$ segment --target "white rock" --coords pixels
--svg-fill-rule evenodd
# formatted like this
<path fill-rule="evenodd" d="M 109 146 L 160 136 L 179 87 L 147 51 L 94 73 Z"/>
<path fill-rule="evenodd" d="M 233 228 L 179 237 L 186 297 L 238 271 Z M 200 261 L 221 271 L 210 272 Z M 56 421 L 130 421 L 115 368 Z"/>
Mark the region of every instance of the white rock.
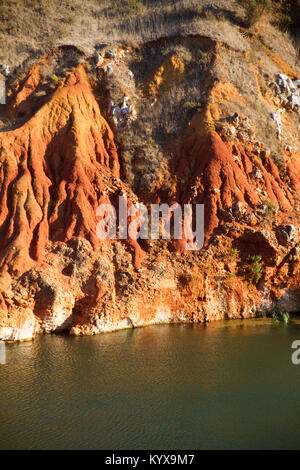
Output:
<path fill-rule="evenodd" d="M 32 339 L 36 335 L 37 329 L 37 321 L 34 319 L 28 319 L 23 325 L 22 327 L 4 327 L 0 328 L 0 340 L 7 341 L 23 341 Z"/>
<path fill-rule="evenodd" d="M 270 82 L 268 85 L 269 87 L 274 89 L 277 96 L 281 94 L 281 92 L 280 88 L 278 84 L 274 82 Z"/>
<path fill-rule="evenodd" d="M 111 64 L 107 64 L 104 68 L 104 69 L 107 74 L 108 75 L 112 75 L 113 73 L 113 69 Z"/>
<path fill-rule="evenodd" d="M 293 84 L 294 82 L 295 87 L 299 88 L 300 86 L 300 79 L 298 79 L 294 80 Z"/>
<path fill-rule="evenodd" d="M 281 126 L 282 128 L 281 114 L 283 110 L 281 108 L 276 111 L 276 112 L 271 114 L 271 118 L 275 121 L 277 128 L 277 136 L 280 140 L 281 134 Z"/>
<path fill-rule="evenodd" d="M 126 96 L 124 96 L 123 101 L 121 108 L 122 109 L 126 107 L 127 107 L 127 102 L 128 104 L 129 98 Z"/>
<path fill-rule="evenodd" d="M 286 90 L 288 86 L 288 81 L 289 77 L 284 74 L 278 74 L 276 77 L 276 81 L 278 85 L 282 88 Z"/>
<path fill-rule="evenodd" d="M 9 67 L 7 64 L 3 64 L 2 67 L 3 74 L 4 74 L 7 78 L 10 72 Z"/>
<path fill-rule="evenodd" d="M 291 94 L 287 98 L 292 107 L 296 106 L 299 107 L 300 105 L 300 98 L 297 92 L 295 92 Z"/>
<path fill-rule="evenodd" d="M 96 52 L 94 57 L 96 65 L 99 64 L 101 64 L 103 62 L 103 58 L 99 52 Z"/>
<path fill-rule="evenodd" d="M 72 292 L 67 291 L 62 288 L 57 286 L 55 292 L 53 300 L 46 315 L 43 318 L 40 326 L 41 326 L 42 331 L 48 332 L 52 332 L 61 328 L 65 328 L 67 324 L 71 324 L 73 317 L 73 310 L 75 302 L 75 299 L 71 293 Z"/>
<path fill-rule="evenodd" d="M 112 115 L 118 118 L 119 117 L 121 116 L 121 109 L 118 105 L 114 105 L 112 109 Z"/>
<path fill-rule="evenodd" d="M 296 91 L 296 87 L 293 81 L 289 78 L 288 77 L 287 83 L 289 87 L 289 88 L 292 92 L 295 91 Z"/>

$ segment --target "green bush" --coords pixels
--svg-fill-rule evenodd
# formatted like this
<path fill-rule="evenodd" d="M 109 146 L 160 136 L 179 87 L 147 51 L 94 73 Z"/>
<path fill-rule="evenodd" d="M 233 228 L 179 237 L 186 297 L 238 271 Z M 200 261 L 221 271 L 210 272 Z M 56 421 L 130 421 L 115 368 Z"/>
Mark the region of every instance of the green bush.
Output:
<path fill-rule="evenodd" d="M 264 199 L 262 202 L 262 204 L 266 206 L 266 210 L 265 215 L 267 220 L 270 221 L 272 220 L 276 212 L 276 206 L 274 203 L 267 199 Z"/>
<path fill-rule="evenodd" d="M 272 1 L 270 0 L 238 0 L 239 3 L 246 9 L 247 21 L 249 25 L 253 25 L 265 12 L 270 11 L 271 11 L 272 7 Z"/>
<path fill-rule="evenodd" d="M 256 286 L 263 275 L 263 268 L 261 260 L 262 259 L 260 255 L 252 255 L 254 256 L 249 256 L 248 259 L 249 264 L 246 270 L 246 275 L 248 280 L 250 284 L 255 284 Z"/>
<path fill-rule="evenodd" d="M 273 312 L 272 317 L 275 323 L 277 323 L 277 324 L 282 322 L 286 324 L 288 324 L 288 323 L 290 319 L 289 313 L 285 311 L 281 310 L 278 310 Z"/>
<path fill-rule="evenodd" d="M 51 81 L 56 84 L 58 84 L 59 80 L 58 76 L 54 74 L 51 76 Z"/>

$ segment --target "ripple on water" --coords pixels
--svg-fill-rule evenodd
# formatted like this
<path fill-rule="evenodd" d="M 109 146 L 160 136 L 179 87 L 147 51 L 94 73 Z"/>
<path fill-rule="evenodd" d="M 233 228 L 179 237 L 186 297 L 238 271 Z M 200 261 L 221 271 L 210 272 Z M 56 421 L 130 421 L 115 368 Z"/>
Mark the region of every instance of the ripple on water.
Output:
<path fill-rule="evenodd" d="M 275 327 L 270 320 L 255 320 L 218 322 L 205 327 L 196 325 L 167 325 L 128 330 L 91 337 L 39 336 L 33 342 L 7 345 L 7 364 L 0 367 L 0 448 L 24 448 L 79 448 L 130 449 L 177 448 L 181 449 L 204 448 L 290 448 L 300 443 L 298 391 L 300 384 L 299 368 L 290 364 L 291 342 L 300 338 L 300 323 L 296 320 L 286 327 Z"/>

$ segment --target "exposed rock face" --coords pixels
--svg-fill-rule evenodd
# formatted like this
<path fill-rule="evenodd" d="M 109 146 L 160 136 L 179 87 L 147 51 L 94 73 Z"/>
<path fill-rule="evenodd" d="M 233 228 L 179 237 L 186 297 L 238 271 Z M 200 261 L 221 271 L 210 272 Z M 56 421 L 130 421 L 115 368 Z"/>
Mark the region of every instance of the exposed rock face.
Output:
<path fill-rule="evenodd" d="M 169 188 L 161 191 L 163 178 L 157 181 L 158 192 L 152 196 L 139 191 L 138 197 L 120 170 L 122 166 L 122 153 L 117 147 L 120 137 L 109 114 L 109 100 L 106 88 L 108 58 L 96 62 L 98 82 L 86 72 L 87 67 L 81 64 L 70 71 L 45 95 L 41 94 L 43 68 L 50 62 L 53 52 L 40 60 L 11 91 L 7 112 L 19 124 L 0 135 L 0 340 L 26 340 L 41 332 L 69 332 L 74 335 L 95 333 L 164 322 L 200 322 L 253 316 L 263 310 L 271 310 L 277 303 L 294 312 L 299 306 L 300 257 L 298 244 L 299 212 L 299 155 L 295 151 L 285 163 L 284 170 L 280 171 L 260 142 L 251 141 L 246 130 L 250 125 L 237 113 L 219 125 L 222 112 L 218 105 L 227 100 L 243 101 L 233 84 L 207 81 L 206 85 L 209 98 L 202 110 L 195 112 L 183 136 L 179 156 L 171 161 L 169 171 L 173 170 L 172 181 L 163 182 Z M 134 202 L 199 203 L 205 206 L 205 242 L 203 250 L 187 252 L 185 237 L 175 243 L 167 240 L 99 240 L 96 231 L 98 220 L 96 212 L 100 203 L 117 204 L 118 196 L 126 194 L 130 206 Z M 152 99 L 186 78 L 184 62 L 177 54 L 173 56 L 150 74 L 140 89 Z M 241 140 L 239 133 L 247 135 Z"/>
<path fill-rule="evenodd" d="M 72 75 L 68 76 L 45 105 L 19 129 L 1 135 L 1 247 L 2 253 L 1 268 L 10 270 L 11 265 L 16 270 L 20 259 L 21 271 L 34 260 L 41 260 L 48 240 L 67 240 L 75 236 L 87 238 L 96 247 L 98 243 L 95 231 L 96 220 L 95 213 L 99 192 L 103 186 L 102 178 L 106 173 L 113 177 L 119 177 L 119 164 L 112 132 L 100 113 L 99 107 L 87 83 L 84 70 L 80 68 Z"/>
<path fill-rule="evenodd" d="M 277 227 L 276 232 L 276 236 L 279 244 L 285 246 L 293 245 L 297 240 L 298 232 L 295 226 L 291 224 L 292 225 L 281 226 Z"/>

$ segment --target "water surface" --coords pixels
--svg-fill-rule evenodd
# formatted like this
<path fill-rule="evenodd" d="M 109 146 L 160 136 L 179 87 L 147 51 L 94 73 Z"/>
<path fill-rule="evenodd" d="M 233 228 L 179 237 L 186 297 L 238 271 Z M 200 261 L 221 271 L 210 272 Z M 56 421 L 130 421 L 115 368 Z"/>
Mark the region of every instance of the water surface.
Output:
<path fill-rule="evenodd" d="M 300 367 L 291 363 L 291 343 L 300 337 L 300 322 L 294 322 L 287 326 L 275 327 L 271 321 L 262 320 L 217 322 L 206 327 L 194 325 L 176 325 L 156 326 L 87 337 L 39 336 L 33 342 L 6 345 L 7 365 L 0 365 L 0 449 L 10 449 L 264 449 L 300 448 Z"/>

